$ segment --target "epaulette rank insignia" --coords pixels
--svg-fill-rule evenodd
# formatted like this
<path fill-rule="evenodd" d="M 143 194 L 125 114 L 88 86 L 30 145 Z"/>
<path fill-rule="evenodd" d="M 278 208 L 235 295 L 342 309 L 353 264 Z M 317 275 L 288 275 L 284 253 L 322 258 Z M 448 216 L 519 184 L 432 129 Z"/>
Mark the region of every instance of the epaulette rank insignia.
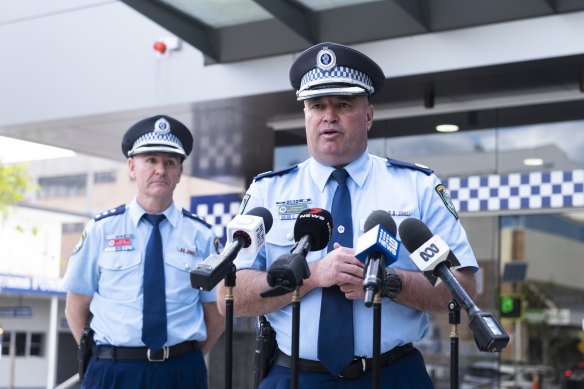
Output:
<path fill-rule="evenodd" d="M 261 179 L 271 177 L 283 175 L 288 173 L 298 168 L 298 164 L 289 167 L 278 171 L 270 171 L 262 173 L 254 177 L 253 180 L 255 182 L 261 180 Z"/>
<path fill-rule="evenodd" d="M 417 170 L 422 172 L 427 175 L 431 175 L 433 172 L 433 170 L 426 166 L 416 163 L 407 162 L 389 158 L 387 158 L 387 166 L 391 165 L 406 168 Z"/>
<path fill-rule="evenodd" d="M 117 207 L 103 212 L 99 214 L 94 217 L 94 221 L 98 221 L 111 216 L 122 214 L 125 212 L 126 206 L 125 204 L 122 204 Z"/>
<path fill-rule="evenodd" d="M 212 228 L 212 225 L 207 222 L 202 218 L 195 214 L 183 208 L 182 211 L 183 215 L 187 217 L 197 221 L 209 228 Z"/>

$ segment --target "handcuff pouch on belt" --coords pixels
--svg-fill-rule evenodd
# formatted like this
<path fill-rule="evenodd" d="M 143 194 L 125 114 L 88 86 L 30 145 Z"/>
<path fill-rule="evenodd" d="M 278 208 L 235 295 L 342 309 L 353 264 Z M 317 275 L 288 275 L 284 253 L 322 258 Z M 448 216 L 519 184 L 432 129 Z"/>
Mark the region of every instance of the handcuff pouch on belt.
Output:
<path fill-rule="evenodd" d="M 79 378 L 81 382 L 84 377 L 86 371 L 90 360 L 92 356 L 93 342 L 93 338 L 94 332 L 88 323 L 84 328 L 82 332 L 78 349 L 79 373 Z"/>
<path fill-rule="evenodd" d="M 256 343 L 254 367 L 254 387 L 257 388 L 259 384 L 268 374 L 276 353 L 277 348 L 276 339 L 276 333 L 265 316 L 258 316 L 258 325 L 256 339 Z"/>

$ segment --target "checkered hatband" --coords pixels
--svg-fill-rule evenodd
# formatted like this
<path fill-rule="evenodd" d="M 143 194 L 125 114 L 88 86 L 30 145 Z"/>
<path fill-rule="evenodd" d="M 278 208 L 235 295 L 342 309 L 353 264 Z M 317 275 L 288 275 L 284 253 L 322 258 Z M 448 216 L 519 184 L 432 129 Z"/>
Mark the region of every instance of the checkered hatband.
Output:
<path fill-rule="evenodd" d="M 182 143 L 177 136 L 171 133 L 150 132 L 143 135 L 135 141 L 132 149 L 129 154 L 131 155 L 134 154 L 137 149 L 144 146 L 150 146 L 154 147 L 160 145 L 169 146 L 176 149 L 180 150 L 184 149 Z"/>
<path fill-rule="evenodd" d="M 372 81 L 369 76 L 357 70 L 342 66 L 337 66 L 329 70 L 323 70 L 319 68 L 314 68 L 303 76 L 301 82 L 301 86 L 298 93 L 315 86 L 326 84 L 348 84 L 361 87 L 370 94 L 374 93 L 374 89 Z"/>

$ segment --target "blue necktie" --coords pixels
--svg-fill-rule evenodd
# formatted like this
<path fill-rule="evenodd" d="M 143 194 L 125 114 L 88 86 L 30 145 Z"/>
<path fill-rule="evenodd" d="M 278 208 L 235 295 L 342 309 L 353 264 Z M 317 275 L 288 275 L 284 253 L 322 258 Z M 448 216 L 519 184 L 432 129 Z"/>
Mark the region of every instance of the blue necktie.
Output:
<path fill-rule="evenodd" d="M 166 218 L 163 214 L 145 214 L 144 218 L 153 226 L 151 234 L 146 247 L 143 284 L 143 319 L 142 340 L 149 349 L 156 351 L 162 348 L 167 339 L 167 324 L 164 267 L 162 240 L 158 224 Z"/>
<path fill-rule="evenodd" d="M 326 288 L 323 288 L 321 306 L 318 343 L 318 359 L 336 376 L 353 360 L 354 354 L 353 321 L 353 306 L 352 301 L 347 299 L 337 285 Z M 346 180 L 349 175 L 345 169 L 337 169 L 331 175 L 339 184 L 334 194 L 332 205 L 332 212 L 333 222 L 335 227 L 328 246 L 328 251 L 332 251 L 334 241 L 345 247 L 353 247 L 353 233 L 351 211 L 351 199 Z"/>

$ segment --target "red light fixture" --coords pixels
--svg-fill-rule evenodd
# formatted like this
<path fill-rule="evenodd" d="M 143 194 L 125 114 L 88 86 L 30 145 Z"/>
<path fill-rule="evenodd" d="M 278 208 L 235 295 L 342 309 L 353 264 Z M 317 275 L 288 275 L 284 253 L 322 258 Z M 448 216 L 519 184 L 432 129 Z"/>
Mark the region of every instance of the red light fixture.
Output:
<path fill-rule="evenodd" d="M 159 40 L 154 43 L 153 47 L 156 52 L 161 55 L 165 54 L 167 50 L 167 46 L 165 42 Z"/>
<path fill-rule="evenodd" d="M 180 50 L 181 46 L 181 41 L 176 37 L 165 37 L 156 40 L 152 46 L 154 50 L 157 57 L 162 58 L 168 57 L 172 52 Z"/>

